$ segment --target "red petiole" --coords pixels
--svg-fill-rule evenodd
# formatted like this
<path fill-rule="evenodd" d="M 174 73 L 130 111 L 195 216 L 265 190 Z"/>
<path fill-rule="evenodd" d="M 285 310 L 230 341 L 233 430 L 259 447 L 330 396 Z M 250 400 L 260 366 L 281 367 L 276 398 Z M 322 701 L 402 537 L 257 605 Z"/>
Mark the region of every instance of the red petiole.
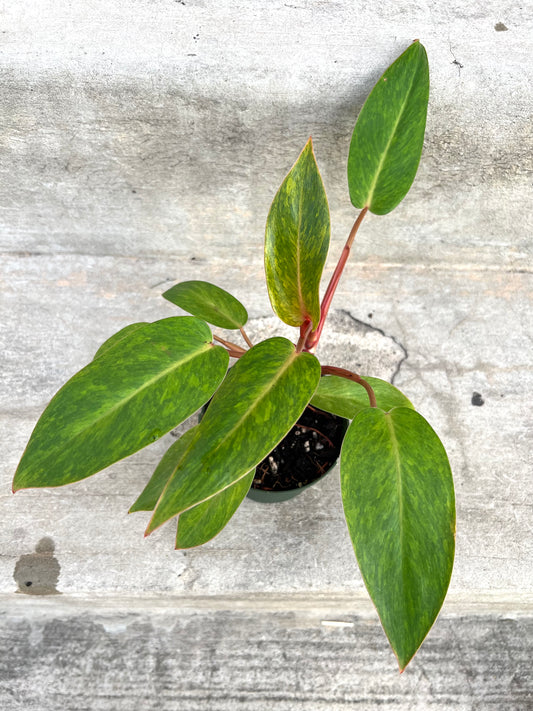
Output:
<path fill-rule="evenodd" d="M 329 309 L 341 276 L 349 256 L 354 239 L 362 221 L 368 211 L 368 207 L 364 207 L 359 214 L 351 230 L 338 263 L 327 287 L 321 306 L 321 314 L 319 323 L 315 331 L 310 332 L 307 336 L 303 348 L 306 351 L 313 351 L 316 347 L 319 341 Z"/>
<path fill-rule="evenodd" d="M 373 407 L 377 407 L 377 404 L 375 394 L 370 384 L 358 375 L 346 369 L 333 366 L 321 366 L 321 375 L 336 375 L 356 382 L 365 388 L 369 398 L 370 406 Z"/>

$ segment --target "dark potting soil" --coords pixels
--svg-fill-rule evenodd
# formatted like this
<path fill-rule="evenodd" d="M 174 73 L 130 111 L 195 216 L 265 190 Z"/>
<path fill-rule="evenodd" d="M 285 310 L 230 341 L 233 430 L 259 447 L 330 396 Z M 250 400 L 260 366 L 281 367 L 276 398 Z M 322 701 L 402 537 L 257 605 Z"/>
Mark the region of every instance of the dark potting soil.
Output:
<path fill-rule="evenodd" d="M 334 464 L 339 457 L 343 439 L 349 423 L 347 420 L 309 405 L 296 424 L 272 452 L 257 466 L 253 482 L 251 488 L 269 491 L 283 491 L 302 487 L 315 481 L 325 474 Z"/>

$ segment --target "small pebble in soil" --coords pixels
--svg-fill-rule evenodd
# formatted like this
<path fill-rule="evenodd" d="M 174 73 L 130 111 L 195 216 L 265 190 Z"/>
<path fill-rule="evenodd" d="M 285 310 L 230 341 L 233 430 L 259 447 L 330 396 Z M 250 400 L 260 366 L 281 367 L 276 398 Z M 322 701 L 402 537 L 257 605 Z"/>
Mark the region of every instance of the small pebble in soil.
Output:
<path fill-rule="evenodd" d="M 337 460 L 349 421 L 310 406 L 302 414 L 299 421 L 273 451 L 257 466 L 252 486 L 257 489 L 272 491 L 288 490 L 305 486 L 324 475 Z"/>

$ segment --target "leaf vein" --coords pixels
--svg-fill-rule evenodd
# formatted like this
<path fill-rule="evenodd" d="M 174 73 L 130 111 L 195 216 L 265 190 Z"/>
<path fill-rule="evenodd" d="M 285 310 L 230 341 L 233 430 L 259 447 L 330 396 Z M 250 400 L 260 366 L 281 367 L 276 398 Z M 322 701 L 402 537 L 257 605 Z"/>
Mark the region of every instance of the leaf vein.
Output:
<path fill-rule="evenodd" d="M 418 72 L 413 72 L 409 89 L 406 93 L 404 100 L 399 111 L 385 148 L 382 154 L 375 172 L 374 178 L 370 187 L 366 204 L 369 209 L 371 208 L 372 200 L 382 169 L 384 163 L 393 140 L 394 140 L 399 123 L 402 117 L 411 94 L 415 85 L 414 79 L 417 73 Z"/>

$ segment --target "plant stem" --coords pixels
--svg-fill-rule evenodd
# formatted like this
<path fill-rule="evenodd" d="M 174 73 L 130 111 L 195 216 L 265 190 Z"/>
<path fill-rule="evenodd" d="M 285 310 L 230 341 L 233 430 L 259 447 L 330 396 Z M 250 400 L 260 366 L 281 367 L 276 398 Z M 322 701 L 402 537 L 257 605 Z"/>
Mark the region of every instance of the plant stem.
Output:
<path fill-rule="evenodd" d="M 253 344 L 247 335 L 243 327 L 240 327 L 240 331 L 245 341 L 250 348 L 254 347 L 253 346 Z"/>
<path fill-rule="evenodd" d="M 333 366 L 321 366 L 321 375 L 336 375 L 356 382 L 365 388 L 368 395 L 371 407 L 377 407 L 376 399 L 374 391 L 368 382 L 363 379 L 358 375 L 346 369 Z"/>
<path fill-rule="evenodd" d="M 229 351 L 241 353 L 239 354 L 242 355 L 247 351 L 241 347 L 218 336 L 213 333 L 213 339 L 219 342 L 226 347 Z"/>
<path fill-rule="evenodd" d="M 308 338 L 312 330 L 312 322 L 308 317 L 300 327 L 300 336 L 298 341 L 296 345 L 296 352 L 301 352 L 306 344 Z"/>
<path fill-rule="evenodd" d="M 345 245 L 338 263 L 331 278 L 322 301 L 320 320 L 316 330 L 309 334 L 305 344 L 305 350 L 310 350 L 315 349 L 319 341 L 330 306 L 344 268 L 349 256 L 354 239 L 362 221 L 368 211 L 368 207 L 364 207 L 359 214 L 353 225 Z"/>

